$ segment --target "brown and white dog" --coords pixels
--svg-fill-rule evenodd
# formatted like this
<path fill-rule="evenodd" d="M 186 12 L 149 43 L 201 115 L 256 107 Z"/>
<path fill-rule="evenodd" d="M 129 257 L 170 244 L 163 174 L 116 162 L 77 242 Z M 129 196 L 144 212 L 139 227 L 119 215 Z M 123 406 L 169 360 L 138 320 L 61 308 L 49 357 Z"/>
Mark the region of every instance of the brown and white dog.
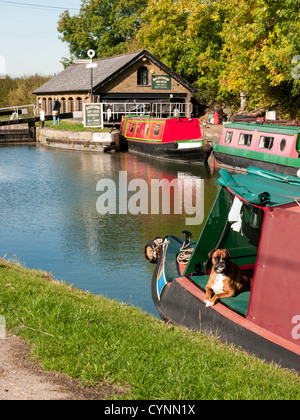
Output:
<path fill-rule="evenodd" d="M 204 303 L 205 301 L 207 307 L 212 306 L 220 299 L 224 298 L 233 297 L 241 292 L 250 290 L 251 288 L 252 277 L 250 273 L 242 273 L 238 266 L 230 260 L 230 252 L 225 249 L 214 249 L 208 254 L 212 259 L 213 268 L 206 286 L 206 293 Z"/>

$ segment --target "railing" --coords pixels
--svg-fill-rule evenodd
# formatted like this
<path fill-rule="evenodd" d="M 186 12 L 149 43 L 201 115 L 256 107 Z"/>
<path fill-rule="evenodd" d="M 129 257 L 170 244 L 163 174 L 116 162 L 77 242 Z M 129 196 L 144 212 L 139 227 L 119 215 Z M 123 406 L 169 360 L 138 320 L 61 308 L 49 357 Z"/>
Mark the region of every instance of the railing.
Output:
<path fill-rule="evenodd" d="M 135 115 L 150 115 L 160 117 L 183 116 L 192 114 L 193 108 L 192 104 L 167 102 L 168 103 L 103 103 L 104 122 L 120 122 L 122 115 L 134 114 Z"/>
<path fill-rule="evenodd" d="M 105 122 L 117 122 L 121 121 L 122 115 L 134 114 L 137 115 L 151 115 L 151 103 L 103 103 L 103 113 Z"/>
<path fill-rule="evenodd" d="M 26 105 L 16 106 L 10 107 L 0 108 L 0 117 L 3 116 L 9 116 L 11 120 L 15 119 L 19 119 L 19 115 L 28 117 L 29 115 L 34 116 L 36 116 L 36 113 L 37 109 L 35 104 L 28 104 L 30 105 Z"/>
<path fill-rule="evenodd" d="M 171 102 L 167 103 L 153 103 L 152 106 L 152 114 L 159 117 L 170 116 L 182 116 L 191 115 L 193 110 L 193 106 L 191 103 L 185 104 L 187 103 L 176 103 Z"/>

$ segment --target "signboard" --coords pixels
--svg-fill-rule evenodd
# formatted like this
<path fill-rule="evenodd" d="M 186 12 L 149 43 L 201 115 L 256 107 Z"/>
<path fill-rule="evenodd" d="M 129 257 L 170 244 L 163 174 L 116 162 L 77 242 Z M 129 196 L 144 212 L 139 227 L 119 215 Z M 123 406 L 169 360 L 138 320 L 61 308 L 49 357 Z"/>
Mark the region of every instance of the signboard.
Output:
<path fill-rule="evenodd" d="M 163 75 L 152 75 L 152 89 L 161 89 L 170 90 L 171 88 L 171 76 Z"/>
<path fill-rule="evenodd" d="M 103 104 L 101 103 L 85 103 L 84 106 L 84 126 L 87 127 L 99 127 L 103 128 Z"/>
<path fill-rule="evenodd" d="M 97 67 L 97 63 L 90 63 L 86 65 L 86 67 L 87 69 L 92 68 L 96 68 Z"/>

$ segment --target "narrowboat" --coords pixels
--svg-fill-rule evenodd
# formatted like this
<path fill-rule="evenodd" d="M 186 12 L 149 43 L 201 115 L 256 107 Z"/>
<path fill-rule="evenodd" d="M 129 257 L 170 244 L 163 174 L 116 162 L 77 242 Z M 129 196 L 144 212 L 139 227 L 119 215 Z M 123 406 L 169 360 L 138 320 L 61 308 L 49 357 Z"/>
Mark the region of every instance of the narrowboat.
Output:
<path fill-rule="evenodd" d="M 207 141 L 202 139 L 199 120 L 195 118 L 178 117 L 164 118 L 130 116 L 122 116 L 120 131 L 121 142 L 126 143 L 129 152 L 147 155 L 157 158 L 174 161 L 200 163 L 207 163 L 212 147 Z"/>
<path fill-rule="evenodd" d="M 218 181 L 220 187 L 212 207 L 197 241 L 192 243 L 190 232 L 184 231 L 186 238 L 179 238 L 170 234 L 164 239 L 158 237 L 148 243 L 145 248 L 145 256 L 149 261 L 157 264 L 152 279 L 152 297 L 162 319 L 195 330 L 200 330 L 216 335 L 222 340 L 238 346 L 268 361 L 274 361 L 283 367 L 293 369 L 300 372 L 300 260 L 300 178 L 249 167 L 245 173 L 229 174 L 226 169 L 221 169 Z M 252 279 L 251 288 L 242 291 L 234 297 L 223 297 L 214 306 L 209 306 L 205 297 L 206 287 L 212 268 L 211 251 L 216 249 L 229 250 L 231 254 L 231 261 L 239 267 L 240 273 L 250 273 Z"/>
<path fill-rule="evenodd" d="M 252 166 L 267 170 L 294 176 L 300 175 L 300 136 L 300 127 L 296 124 L 292 125 L 280 124 L 275 121 L 272 123 L 257 121 L 252 122 L 232 121 L 224 125 L 220 139 L 214 144 L 214 155 L 217 162 L 220 167 L 227 167 L 234 168 L 238 170 L 246 170 L 247 167 Z"/>

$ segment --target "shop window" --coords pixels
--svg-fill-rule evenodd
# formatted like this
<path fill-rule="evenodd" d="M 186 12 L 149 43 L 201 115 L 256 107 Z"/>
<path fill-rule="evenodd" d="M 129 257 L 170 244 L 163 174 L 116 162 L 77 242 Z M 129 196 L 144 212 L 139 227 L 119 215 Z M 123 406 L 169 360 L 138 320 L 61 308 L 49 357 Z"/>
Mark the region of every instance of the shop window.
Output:
<path fill-rule="evenodd" d="M 142 66 L 138 68 L 137 75 L 137 84 L 140 85 L 148 85 L 149 75 L 148 76 L 148 71 L 147 67 L 143 66 Z"/>
<path fill-rule="evenodd" d="M 251 146 L 252 136 L 251 134 L 241 133 L 239 137 L 238 144 L 239 145 L 247 146 L 249 147 Z"/>

